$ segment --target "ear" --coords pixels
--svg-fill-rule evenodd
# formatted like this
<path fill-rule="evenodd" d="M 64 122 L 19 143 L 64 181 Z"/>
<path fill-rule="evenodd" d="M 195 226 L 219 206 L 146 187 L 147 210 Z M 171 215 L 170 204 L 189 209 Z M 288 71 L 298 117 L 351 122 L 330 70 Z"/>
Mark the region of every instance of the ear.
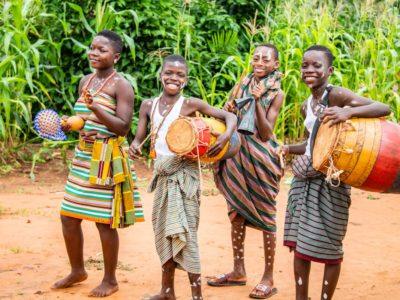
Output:
<path fill-rule="evenodd" d="M 279 60 L 276 60 L 274 64 L 274 70 L 276 70 L 279 66 L 280 63 Z"/>
<path fill-rule="evenodd" d="M 334 71 L 334 67 L 332 66 L 331 65 L 328 69 L 328 76 L 332 75 Z"/>
<path fill-rule="evenodd" d="M 119 60 L 121 56 L 121 54 L 119 53 L 115 53 L 114 56 L 114 64 L 116 64 Z"/>

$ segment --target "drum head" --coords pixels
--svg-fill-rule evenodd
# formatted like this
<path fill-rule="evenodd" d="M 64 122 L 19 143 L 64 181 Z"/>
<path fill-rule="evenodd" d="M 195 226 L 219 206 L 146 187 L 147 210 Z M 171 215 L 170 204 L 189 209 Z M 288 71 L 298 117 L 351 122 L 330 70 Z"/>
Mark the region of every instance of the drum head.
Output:
<path fill-rule="evenodd" d="M 314 145 L 312 160 L 313 162 L 313 168 L 317 170 L 322 171 L 325 164 L 329 159 L 332 155 L 334 149 L 338 141 L 339 129 L 339 125 L 335 125 L 329 128 L 330 122 L 321 124 L 315 138 Z"/>
<path fill-rule="evenodd" d="M 168 146 L 171 151 L 178 155 L 184 155 L 192 151 L 195 147 L 197 143 L 198 137 L 196 133 L 195 129 L 192 123 L 189 119 L 185 118 L 179 118 L 171 123 L 170 127 L 168 129 L 166 136 L 166 142 Z"/>

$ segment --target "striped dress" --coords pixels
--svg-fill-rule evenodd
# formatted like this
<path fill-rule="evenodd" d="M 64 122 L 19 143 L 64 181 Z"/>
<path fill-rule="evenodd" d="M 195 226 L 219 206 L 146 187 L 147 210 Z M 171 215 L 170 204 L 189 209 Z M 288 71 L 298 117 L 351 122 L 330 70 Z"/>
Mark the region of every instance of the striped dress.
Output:
<path fill-rule="evenodd" d="M 324 175 L 312 168 L 312 164 L 310 147 L 311 139 L 307 140 L 306 155 L 298 156 L 293 164 L 293 172 L 294 176 L 289 193 L 289 197 L 286 212 L 284 234 L 284 244 L 295 251 L 296 256 L 305 260 L 319 262 L 329 264 L 336 264 L 341 263 L 343 256 L 343 251 L 342 242 L 345 236 L 347 228 L 349 213 L 350 201 L 350 186 L 343 184 L 337 186 L 333 186 L 326 181 Z M 304 123 L 309 133 L 312 132 L 317 117 L 313 113 L 311 107 L 311 96 L 307 104 L 307 115 Z"/>
<path fill-rule="evenodd" d="M 89 109 L 80 97 L 75 105 L 74 109 L 76 114 L 85 120 L 84 128 L 80 132 L 80 143 L 76 146 L 71 168 L 67 180 L 64 198 L 61 205 L 61 215 L 93 221 L 98 223 L 111 224 L 112 210 L 112 205 L 114 193 L 114 188 L 111 184 L 106 186 L 93 184 L 89 183 L 90 170 L 92 158 L 92 149 L 94 141 L 115 136 L 105 125 L 101 123 L 93 112 Z M 92 99 L 111 115 L 115 115 L 116 107 L 116 101 L 111 96 L 100 92 Z M 140 196 L 136 185 L 133 192 L 135 222 L 139 222 L 144 221 L 144 218 Z M 136 182 L 136 175 L 134 171 L 132 161 L 130 161 L 133 182 Z M 129 147 L 126 139 L 121 147 L 127 151 Z M 85 133 L 90 131 L 98 134 L 89 137 L 85 137 Z"/>
<path fill-rule="evenodd" d="M 247 225 L 268 232 L 276 233 L 276 203 L 275 199 L 279 191 L 279 182 L 282 175 L 283 171 L 280 165 L 279 157 L 275 154 L 275 150 L 278 146 L 277 142 L 273 138 L 264 143 L 261 139 L 256 127 L 256 132 L 252 135 L 239 134 L 241 143 L 240 151 L 234 157 L 215 164 L 215 179 L 217 187 L 225 197 L 228 203 L 228 212 L 231 222 L 238 214 L 245 218 Z M 269 91 L 259 100 L 266 113 L 267 113 L 280 88 L 280 80 L 270 83 L 270 78 L 268 77 L 262 81 L 269 86 Z M 238 95 L 242 98 L 251 96 L 251 91 L 254 86 L 253 76 L 251 75 L 243 80 Z M 242 116 L 239 112 L 238 117 L 238 123 L 240 124 Z"/>

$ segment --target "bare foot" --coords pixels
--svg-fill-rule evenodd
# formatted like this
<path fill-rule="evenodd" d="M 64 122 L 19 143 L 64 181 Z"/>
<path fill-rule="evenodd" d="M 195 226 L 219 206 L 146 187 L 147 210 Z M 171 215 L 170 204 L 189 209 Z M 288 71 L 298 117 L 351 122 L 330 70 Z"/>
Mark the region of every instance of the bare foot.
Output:
<path fill-rule="evenodd" d="M 112 283 L 106 281 L 102 281 L 100 285 L 95 288 L 90 292 L 88 296 L 91 297 L 105 297 L 109 296 L 114 293 L 118 291 L 119 288 L 117 283 L 112 284 Z"/>
<path fill-rule="evenodd" d="M 67 288 L 73 285 L 73 284 L 81 282 L 87 279 L 88 277 L 88 275 L 85 270 L 81 272 L 71 272 L 69 275 L 53 284 L 52 289 L 60 289 Z"/>

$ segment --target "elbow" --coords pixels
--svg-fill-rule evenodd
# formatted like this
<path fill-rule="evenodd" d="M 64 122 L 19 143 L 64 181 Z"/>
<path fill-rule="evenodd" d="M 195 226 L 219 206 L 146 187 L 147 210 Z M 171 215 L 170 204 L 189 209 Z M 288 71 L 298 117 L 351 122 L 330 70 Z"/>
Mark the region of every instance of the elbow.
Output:
<path fill-rule="evenodd" d="M 391 110 L 389 106 L 390 105 L 386 105 L 385 103 L 384 111 L 384 115 L 386 116 L 391 114 Z"/>
<path fill-rule="evenodd" d="M 118 129 L 119 130 L 115 130 L 114 133 L 118 136 L 125 136 L 129 133 L 130 129 L 129 123 L 128 125 Z"/>
<path fill-rule="evenodd" d="M 266 142 L 270 139 L 272 138 L 272 134 L 260 134 L 260 138 L 262 142 Z"/>

